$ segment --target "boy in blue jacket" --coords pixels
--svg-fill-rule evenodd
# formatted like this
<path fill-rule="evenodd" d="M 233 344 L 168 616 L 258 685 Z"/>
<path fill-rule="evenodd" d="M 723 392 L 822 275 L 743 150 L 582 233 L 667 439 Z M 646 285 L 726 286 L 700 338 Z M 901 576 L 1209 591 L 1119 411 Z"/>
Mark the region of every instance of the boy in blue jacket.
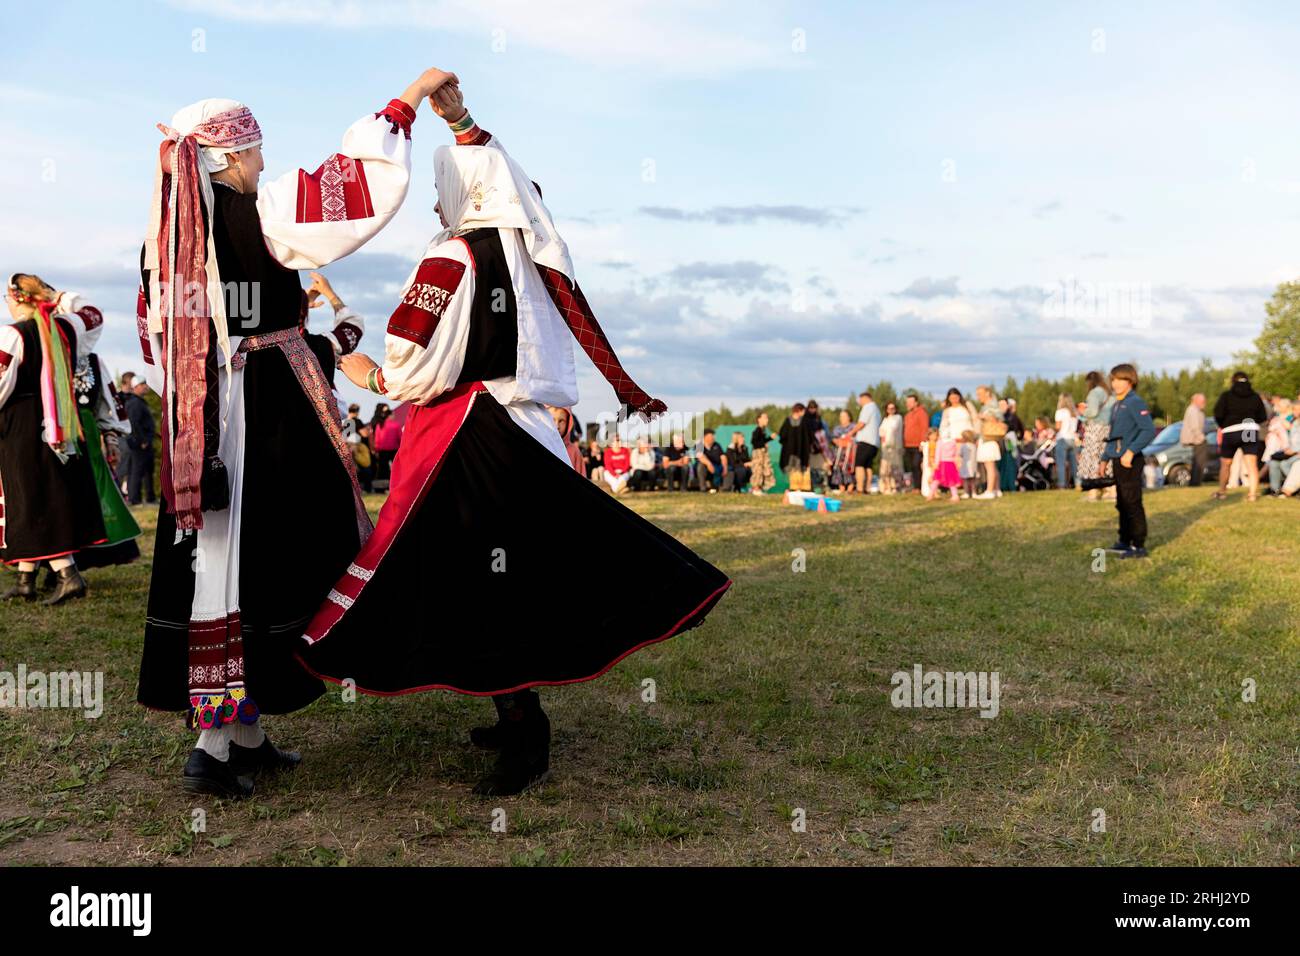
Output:
<path fill-rule="evenodd" d="M 1109 550 L 1119 553 L 1120 558 L 1146 558 L 1147 521 L 1142 499 L 1144 459 L 1142 451 L 1155 437 L 1156 432 L 1147 404 L 1136 392 L 1138 377 L 1136 369 L 1130 364 L 1119 364 L 1110 371 L 1110 385 L 1117 401 L 1113 408 L 1109 433 L 1102 459 L 1111 461 L 1117 490 L 1117 509 L 1119 513 L 1119 540 Z"/>

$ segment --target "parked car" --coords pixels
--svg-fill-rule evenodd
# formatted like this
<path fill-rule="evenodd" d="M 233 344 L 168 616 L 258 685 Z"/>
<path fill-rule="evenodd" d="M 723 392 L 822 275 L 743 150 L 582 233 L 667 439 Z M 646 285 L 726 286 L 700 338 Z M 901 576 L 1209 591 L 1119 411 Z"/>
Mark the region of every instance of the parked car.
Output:
<path fill-rule="evenodd" d="M 1157 433 L 1156 438 L 1142 451 L 1147 460 L 1156 462 L 1167 484 L 1182 487 L 1190 484 L 1192 475 L 1192 449 L 1179 443 L 1182 425 L 1180 420 L 1167 426 Z M 1206 435 L 1207 457 L 1202 482 L 1217 483 L 1220 468 L 1217 435 L 1217 425 L 1213 417 L 1207 417 L 1205 428 Z"/>

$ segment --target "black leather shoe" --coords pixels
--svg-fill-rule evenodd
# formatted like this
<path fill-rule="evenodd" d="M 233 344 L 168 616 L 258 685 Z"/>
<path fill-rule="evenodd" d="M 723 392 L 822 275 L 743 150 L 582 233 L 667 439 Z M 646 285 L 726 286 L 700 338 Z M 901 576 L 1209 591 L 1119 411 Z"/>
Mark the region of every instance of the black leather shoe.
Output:
<path fill-rule="evenodd" d="M 471 728 L 470 739 L 473 745 L 482 749 L 491 751 L 500 750 L 503 744 L 505 733 L 506 710 L 514 695 L 494 695 L 492 699 L 498 715 L 498 719 L 495 725 Z"/>
<path fill-rule="evenodd" d="M 2 595 L 0 595 L 0 600 L 8 600 L 19 599 L 27 601 L 34 601 L 37 595 L 35 584 L 36 580 L 36 571 L 27 572 L 18 571 L 16 580 L 13 586 Z"/>
<path fill-rule="evenodd" d="M 296 768 L 301 762 L 300 752 L 280 750 L 273 745 L 268 736 L 258 748 L 250 748 L 231 743 L 229 747 L 229 761 L 231 769 L 239 775 L 254 776 L 261 772 L 289 771 Z"/>
<path fill-rule="evenodd" d="M 549 779 L 549 754 L 550 732 L 549 720 L 541 708 L 536 692 L 527 691 L 503 696 L 501 730 L 501 749 L 493 770 L 480 780 L 473 790 L 475 794 L 486 796 L 505 796 L 518 794 Z"/>
<path fill-rule="evenodd" d="M 40 603 L 47 606 L 54 606 L 71 599 L 84 597 L 87 591 L 86 584 L 75 565 L 71 565 L 58 571 L 56 585 L 52 595 Z"/>
<path fill-rule="evenodd" d="M 235 799 L 243 799 L 252 795 L 255 787 L 250 776 L 237 774 L 227 763 L 218 760 L 203 750 L 196 748 L 191 753 L 184 767 L 183 776 L 184 787 L 188 792 L 209 794 Z"/>
<path fill-rule="evenodd" d="M 492 751 L 501 750 L 503 735 L 503 725 L 499 722 L 495 725 L 475 727 L 470 730 L 470 739 L 472 744 L 480 749 Z"/>

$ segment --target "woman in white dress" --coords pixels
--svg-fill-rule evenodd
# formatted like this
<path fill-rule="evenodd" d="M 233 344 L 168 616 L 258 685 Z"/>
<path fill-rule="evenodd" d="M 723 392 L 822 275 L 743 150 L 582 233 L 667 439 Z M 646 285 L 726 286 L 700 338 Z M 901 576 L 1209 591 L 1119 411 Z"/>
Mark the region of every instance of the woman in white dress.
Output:
<path fill-rule="evenodd" d="M 962 497 L 970 497 L 976 471 L 975 452 L 975 418 L 969 406 L 958 389 L 950 388 L 946 395 L 940 425 L 940 439 L 958 442 L 959 453 L 959 471 L 963 484 Z"/>

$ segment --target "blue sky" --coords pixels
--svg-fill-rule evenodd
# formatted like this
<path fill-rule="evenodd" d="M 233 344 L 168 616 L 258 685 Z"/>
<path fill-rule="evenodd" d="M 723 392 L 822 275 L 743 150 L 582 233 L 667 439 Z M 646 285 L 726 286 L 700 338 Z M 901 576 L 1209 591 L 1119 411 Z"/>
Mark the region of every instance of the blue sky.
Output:
<path fill-rule="evenodd" d="M 24 45 L 11 44 L 0 92 L 0 186 L 4 191 L 3 270 L 40 272 L 55 285 L 92 294 L 111 321 L 101 349 L 118 370 L 138 364 L 134 341 L 134 267 L 146 219 L 159 121 L 205 95 L 238 98 L 251 105 L 264 130 L 267 175 L 318 165 L 353 119 L 384 104 L 429 64 L 457 71 L 470 108 L 539 182 L 573 250 L 579 277 L 626 365 L 639 382 L 679 410 L 843 395 L 879 378 L 933 390 L 1134 360 L 1151 369 L 1227 360 L 1257 334 L 1272 287 L 1300 272 L 1300 129 L 1292 120 L 1299 69 L 1300 10 L 1287 3 L 907 3 L 495 2 L 369 3 L 184 0 L 103 4 L 51 1 L 22 12 Z M 370 321 L 363 348 L 375 355 L 402 279 L 436 227 L 431 158 L 446 129 L 425 111 L 416 123 L 414 185 L 398 218 L 364 250 L 324 271 Z M 1127 291 L 1136 305 L 1114 314 L 1044 307 L 1064 281 Z M 584 418 L 612 406 L 612 392 L 580 358 Z"/>

